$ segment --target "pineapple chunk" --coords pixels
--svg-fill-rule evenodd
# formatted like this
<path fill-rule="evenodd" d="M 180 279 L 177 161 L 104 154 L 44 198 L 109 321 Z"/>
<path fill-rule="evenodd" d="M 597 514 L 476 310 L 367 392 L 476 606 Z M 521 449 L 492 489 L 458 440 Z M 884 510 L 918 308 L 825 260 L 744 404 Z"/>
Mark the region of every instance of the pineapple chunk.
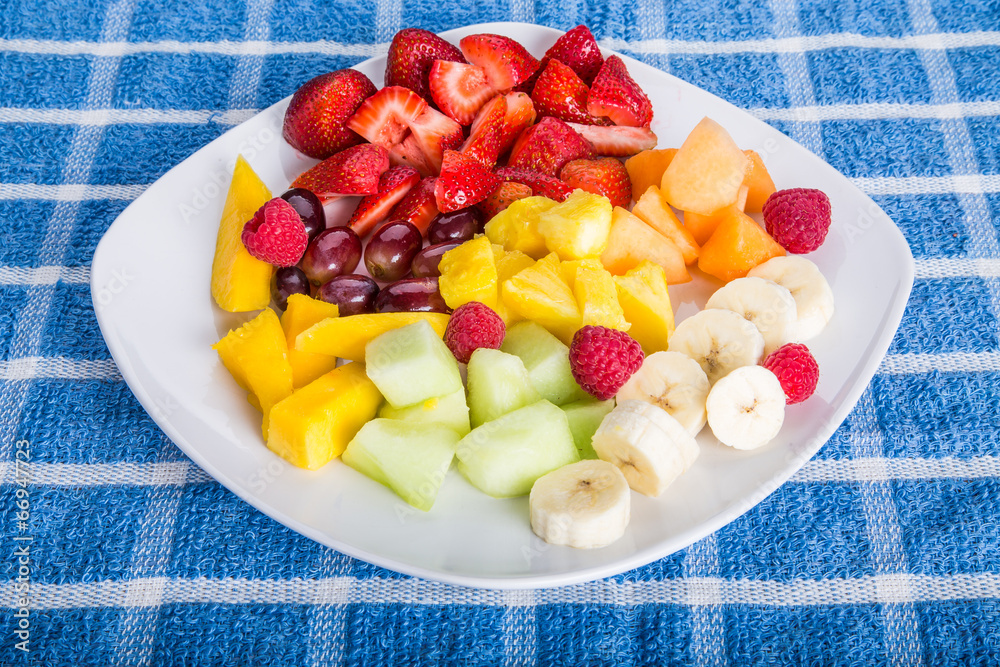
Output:
<path fill-rule="evenodd" d="M 539 259 L 548 252 L 543 238 L 537 228 L 540 214 L 557 205 L 556 201 L 540 196 L 534 196 L 515 201 L 491 219 L 485 226 L 485 233 L 491 242 L 502 246 L 507 250 L 517 250 L 534 259 Z"/>
<path fill-rule="evenodd" d="M 545 240 L 546 247 L 557 254 L 561 260 L 570 260 L 599 257 L 606 245 L 611 226 L 612 214 L 612 206 L 610 200 L 606 197 L 577 189 L 566 200 L 541 213 L 538 218 L 538 231 Z"/>
<path fill-rule="evenodd" d="M 293 378 L 285 335 L 277 315 L 268 307 L 256 317 L 237 329 L 231 331 L 213 346 L 239 386 L 249 392 L 248 401 L 263 413 L 262 431 L 264 438 L 268 437 L 270 410 L 275 405 L 293 392 Z"/>
<path fill-rule="evenodd" d="M 596 325 L 625 331 L 629 330 L 631 325 L 626 319 L 618 298 L 615 282 L 612 275 L 602 266 L 596 267 L 582 266 L 577 268 L 573 289 L 581 315 L 581 326 Z"/>
<path fill-rule="evenodd" d="M 639 342 L 647 356 L 655 352 L 667 349 L 669 338 L 674 330 L 674 320 L 672 307 L 667 288 L 667 284 L 662 267 L 650 261 L 644 261 L 624 275 L 614 277 L 620 303 L 625 318 L 631 325 L 629 335 Z"/>
<path fill-rule="evenodd" d="M 536 322 L 567 343 L 571 340 L 574 333 L 580 326 L 581 315 L 574 295 L 560 276 L 559 261 L 555 253 L 551 253 L 531 266 L 522 270 L 502 284 L 502 297 L 506 306 L 523 318 Z"/>
<path fill-rule="evenodd" d="M 338 361 L 336 356 L 306 352 L 295 348 L 295 340 L 298 335 L 322 320 L 339 317 L 339 309 L 337 305 L 321 301 L 302 294 L 293 294 L 288 297 L 286 310 L 281 317 L 281 326 L 285 333 L 288 346 L 288 358 L 291 365 L 293 377 L 293 387 L 298 388 L 304 386 L 333 369 Z"/>
<path fill-rule="evenodd" d="M 509 326 L 523 319 L 518 313 L 507 307 L 502 297 L 502 286 L 504 282 L 512 277 L 522 270 L 534 264 L 535 260 L 518 250 L 503 251 L 501 247 L 494 245 L 494 255 L 496 259 L 496 267 L 498 279 L 498 292 L 495 310 L 504 321 L 505 325 Z M 496 251 L 499 247 L 502 255 L 498 256 Z"/>
<path fill-rule="evenodd" d="M 482 236 L 465 242 L 442 255 L 439 265 L 440 274 L 439 283 L 440 292 L 447 306 L 453 309 L 472 301 L 478 301 L 492 308 L 496 306 L 498 280 L 493 250 L 489 238 Z"/>

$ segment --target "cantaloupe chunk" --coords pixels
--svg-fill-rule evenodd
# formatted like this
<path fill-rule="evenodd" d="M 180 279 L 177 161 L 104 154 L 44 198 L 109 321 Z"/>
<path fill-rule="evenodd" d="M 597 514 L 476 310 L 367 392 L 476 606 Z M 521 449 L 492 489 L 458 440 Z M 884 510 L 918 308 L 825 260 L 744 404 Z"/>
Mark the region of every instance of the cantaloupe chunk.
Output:
<path fill-rule="evenodd" d="M 664 172 L 677 152 L 678 148 L 668 148 L 664 149 L 651 149 L 643 151 L 629 158 L 624 162 L 630 178 L 632 186 L 632 198 L 637 201 L 648 188 L 653 185 L 659 186 Z"/>
<path fill-rule="evenodd" d="M 752 150 L 746 150 L 746 154 L 750 160 L 751 166 L 744 183 L 748 188 L 748 192 L 745 206 L 743 210 L 748 213 L 760 213 L 764 204 L 769 196 L 776 191 L 776 187 L 759 154 Z"/>
<path fill-rule="evenodd" d="M 649 187 L 640 197 L 632 208 L 632 213 L 676 244 L 683 254 L 685 263 L 689 265 L 696 261 L 700 251 L 700 247 L 690 231 L 685 228 L 664 198 L 659 188 L 655 185 Z"/>
<path fill-rule="evenodd" d="M 616 207 L 613 212 L 612 226 L 607 246 L 600 259 L 605 268 L 614 275 L 623 275 L 646 259 L 660 265 L 663 269 L 668 283 L 675 284 L 691 281 L 691 277 L 687 270 L 682 252 L 674 243 L 628 211 L 620 207 Z"/>
<path fill-rule="evenodd" d="M 696 242 L 703 245 L 711 236 L 721 221 L 738 211 L 743 211 L 748 195 L 748 186 L 744 185 L 740 189 L 737 202 L 710 215 L 702 215 L 692 212 L 684 212 L 684 226 L 692 235 Z"/>
<path fill-rule="evenodd" d="M 365 357 L 365 348 L 368 342 L 382 333 L 425 319 L 439 335 L 443 337 L 450 315 L 441 313 L 423 312 L 389 312 L 387 313 L 362 314 L 326 319 L 314 325 L 296 337 L 294 346 L 301 351 L 324 354 L 354 361 L 363 361 Z"/>
<path fill-rule="evenodd" d="M 241 154 L 237 159 L 219 227 L 211 277 L 211 293 L 219 307 L 230 312 L 244 312 L 266 308 L 271 301 L 270 284 L 272 268 L 269 264 L 253 257 L 242 243 L 241 237 L 243 228 L 259 208 L 272 198 L 269 190 L 254 172 Z"/>
<path fill-rule="evenodd" d="M 701 270 L 725 282 L 744 277 L 750 269 L 774 257 L 787 254 L 785 250 L 763 229 L 751 218 L 738 210 L 730 210 L 727 216 L 722 220 L 709 240 L 703 245 L 698 265 Z"/>
<path fill-rule="evenodd" d="M 336 367 L 337 357 L 329 355 L 306 352 L 294 348 L 296 336 L 324 319 L 339 317 L 339 309 L 337 305 L 322 301 L 303 294 L 293 294 L 288 297 L 286 309 L 281 317 L 281 323 L 288 345 L 288 357 L 292 370 L 294 387 L 299 388 L 311 382 Z"/>
<path fill-rule="evenodd" d="M 271 425 L 267 440 L 268 448 L 294 465 L 311 470 L 316 470 L 341 454 L 362 426 L 374 417 L 382 400 L 381 394 L 366 374 L 362 363 L 350 363 L 337 368 L 310 383 L 275 405 L 271 412 Z"/>
<path fill-rule="evenodd" d="M 690 133 L 664 172 L 660 187 L 667 201 L 676 208 L 704 215 L 710 214 L 736 202 L 740 188 L 744 181 L 750 161 L 725 129 L 714 121 L 705 117 Z"/>

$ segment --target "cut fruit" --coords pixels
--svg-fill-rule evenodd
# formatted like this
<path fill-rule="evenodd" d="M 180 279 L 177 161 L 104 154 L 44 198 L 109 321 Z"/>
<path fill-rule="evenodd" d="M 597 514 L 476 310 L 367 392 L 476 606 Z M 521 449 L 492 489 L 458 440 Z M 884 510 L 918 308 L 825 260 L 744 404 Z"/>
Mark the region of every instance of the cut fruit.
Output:
<path fill-rule="evenodd" d="M 430 68 L 429 77 L 429 86 L 433 100 L 444 113 L 462 125 L 470 125 L 479 110 L 496 92 L 486 81 L 485 72 L 478 66 L 442 60 L 436 60 Z"/>
<path fill-rule="evenodd" d="M 546 247 L 557 254 L 561 260 L 570 260 L 599 257 L 606 245 L 612 218 L 612 207 L 607 197 L 576 189 L 566 200 L 540 213 L 538 217 L 538 232 L 544 238 Z"/>
<path fill-rule="evenodd" d="M 737 201 L 740 188 L 743 184 L 750 161 L 723 127 L 709 118 L 704 118 L 690 133 L 665 171 L 661 183 L 661 188 L 667 201 L 677 209 L 708 215 Z"/>
<path fill-rule="evenodd" d="M 545 240 L 538 231 L 539 215 L 558 203 L 545 197 L 528 197 L 511 203 L 505 210 L 498 214 L 485 225 L 485 233 L 490 242 L 503 246 L 508 251 L 517 250 L 534 259 L 542 258 L 548 251 L 545 244 Z"/>
<path fill-rule="evenodd" d="M 751 167 L 744 182 L 748 190 L 744 211 L 748 213 L 757 213 L 761 212 L 764 204 L 769 196 L 776 191 L 776 187 L 759 154 L 752 150 L 746 150 L 746 154 L 750 160 Z"/>
<path fill-rule="evenodd" d="M 502 284 L 522 270 L 534 264 L 535 260 L 520 251 L 515 250 L 505 251 L 502 246 L 494 244 L 493 248 L 497 274 L 497 295 L 495 311 L 503 320 L 507 327 L 523 319 L 517 312 L 508 309 L 502 297 Z"/>
<path fill-rule="evenodd" d="M 383 397 L 366 375 L 364 366 L 359 363 L 350 363 L 334 369 L 276 404 L 271 411 L 271 420 L 267 443 L 268 448 L 294 465 L 311 470 L 316 470 L 341 454 L 361 427 L 374 417 Z"/>
<path fill-rule="evenodd" d="M 560 406 L 567 417 L 570 429 L 576 446 L 581 459 L 598 459 L 597 455 L 592 446 L 592 439 L 604 418 L 615 406 L 615 400 L 611 399 L 604 401 L 588 398 Z"/>
<path fill-rule="evenodd" d="M 270 308 L 266 308 L 256 317 L 237 329 L 231 331 L 213 346 L 238 385 L 249 392 L 248 401 L 263 413 L 262 431 L 265 441 L 268 436 L 270 411 L 272 407 L 293 392 L 292 369 L 289 363 L 286 339 L 277 315 Z"/>
<path fill-rule="evenodd" d="M 536 480 L 546 473 L 579 460 L 579 456 L 564 411 L 547 401 L 543 400 L 514 411 L 474 429 L 459 442 L 456 453 L 459 470 L 474 486 L 490 496 L 501 498 L 526 495 Z"/>
<path fill-rule="evenodd" d="M 365 424 L 350 442 L 342 456 L 344 463 L 391 489 L 413 507 L 425 511 L 430 510 L 451 465 L 460 436 L 454 430 L 436 424 L 422 423 L 408 423 L 391 419 L 375 419 Z"/>
<path fill-rule="evenodd" d="M 471 430 L 470 425 L 469 410 L 464 388 L 448 395 L 429 399 L 421 403 L 412 406 L 401 408 L 394 408 L 388 403 L 383 404 L 378 413 L 381 418 L 400 420 L 409 423 L 423 423 L 436 424 L 447 427 L 455 431 L 460 437 L 465 435 Z"/>
<path fill-rule="evenodd" d="M 498 291 L 497 272 L 490 240 L 484 236 L 465 242 L 443 254 L 439 264 L 440 277 L 438 282 L 441 295 L 448 307 L 453 309 L 472 301 L 478 301 L 491 308 L 495 308 Z"/>
<path fill-rule="evenodd" d="M 242 242 L 241 237 L 244 226 L 254 216 L 255 212 L 272 198 L 269 190 L 240 154 L 237 158 L 218 231 L 211 275 L 211 291 L 213 298 L 220 308 L 229 312 L 244 312 L 266 308 L 271 301 L 270 284 L 273 267 L 251 255 Z"/>
<path fill-rule="evenodd" d="M 392 407 L 401 408 L 421 403 L 431 398 L 448 395 L 462 388 L 462 381 L 457 361 L 440 336 L 427 321 L 421 321 L 384 333 L 369 342 L 365 350 L 366 372 Z"/>
<path fill-rule="evenodd" d="M 294 347 L 301 351 L 328 355 L 354 361 L 363 361 L 365 357 L 365 346 L 373 339 L 386 332 L 421 321 L 427 321 L 439 337 L 443 337 L 449 318 L 448 314 L 427 312 L 386 312 L 388 313 L 363 314 L 326 319 L 311 327 L 296 337 Z"/>
<path fill-rule="evenodd" d="M 670 336 L 674 330 L 674 317 L 662 266 L 649 261 L 644 261 L 621 276 L 614 277 L 618 293 L 618 299 L 624 314 L 625 320 L 631 324 L 629 335 L 639 342 L 646 355 L 667 349 Z"/>
<path fill-rule="evenodd" d="M 523 363 L 519 357 L 495 349 L 481 348 L 473 352 L 468 364 L 467 374 L 469 413 L 471 426 L 475 428 L 512 411 L 540 401 L 541 397 L 531 384 L 530 379 Z"/>
<path fill-rule="evenodd" d="M 613 212 L 611 230 L 606 247 L 600 258 L 603 265 L 614 275 L 621 275 L 634 268 L 646 259 L 662 266 L 668 284 L 677 284 L 690 281 L 691 277 L 687 270 L 683 254 L 674 243 L 653 229 L 639 218 L 623 208 L 616 207 Z"/>
<path fill-rule="evenodd" d="M 581 326 L 593 325 L 628 331 L 630 327 L 619 302 L 614 278 L 600 263 L 595 261 L 596 267 L 585 262 L 576 267 L 572 287 L 581 315 Z"/>
<path fill-rule="evenodd" d="M 297 336 L 322 320 L 339 317 L 339 309 L 337 305 L 318 300 L 303 294 L 294 294 L 289 296 L 286 309 L 281 317 L 281 324 L 288 346 L 288 359 L 292 369 L 293 387 L 298 388 L 304 386 L 333 369 L 337 362 L 337 357 L 325 354 L 305 352 L 294 347 Z"/>
<path fill-rule="evenodd" d="M 686 264 L 690 265 L 696 261 L 701 249 L 690 231 L 684 227 L 672 209 L 663 197 L 659 187 L 651 186 L 640 197 L 632 209 L 632 213 L 669 239 L 681 250 Z"/>
<path fill-rule="evenodd" d="M 508 308 L 517 312 L 522 318 L 532 320 L 543 326 L 562 340 L 567 343 L 580 326 L 580 314 L 575 297 L 560 275 L 558 257 L 553 253 L 521 271 L 502 284 L 502 298 Z"/>
<path fill-rule="evenodd" d="M 750 217 L 736 209 L 728 209 L 725 217 L 720 223 L 711 237 L 702 247 L 698 265 L 702 271 L 725 282 L 744 277 L 750 269 L 774 257 L 786 255 L 786 251 L 763 229 Z"/>
<path fill-rule="evenodd" d="M 500 349 L 504 352 L 518 356 L 522 360 L 533 387 L 543 398 L 558 406 L 590 398 L 579 385 L 573 377 L 569 360 L 569 347 L 540 325 L 531 321 L 523 321 L 509 328 Z"/>
<path fill-rule="evenodd" d="M 631 157 L 625 161 L 625 167 L 629 174 L 632 185 L 633 199 L 637 201 L 647 191 L 650 186 L 657 186 L 661 184 L 663 174 L 677 152 L 675 148 L 645 150 Z"/>

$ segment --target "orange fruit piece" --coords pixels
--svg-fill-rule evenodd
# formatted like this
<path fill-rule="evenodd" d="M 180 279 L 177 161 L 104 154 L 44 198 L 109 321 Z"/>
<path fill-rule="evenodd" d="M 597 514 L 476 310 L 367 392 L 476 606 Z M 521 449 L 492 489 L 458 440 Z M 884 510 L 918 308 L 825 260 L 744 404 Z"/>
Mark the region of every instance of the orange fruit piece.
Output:
<path fill-rule="evenodd" d="M 288 359 L 291 366 L 294 387 L 299 388 L 309 383 L 333 369 L 338 361 L 336 356 L 300 351 L 293 346 L 298 335 L 324 319 L 339 317 L 339 309 L 337 305 L 322 301 L 303 294 L 293 294 L 288 297 L 286 309 L 280 319 L 282 328 L 285 334 L 288 345 Z"/>
<path fill-rule="evenodd" d="M 677 148 L 643 150 L 625 161 L 625 167 L 629 174 L 632 186 L 632 198 L 638 201 L 651 185 L 660 186 L 663 174 L 678 151 Z"/>
<path fill-rule="evenodd" d="M 748 213 L 760 213 L 768 197 L 776 191 L 776 187 L 759 154 L 751 149 L 744 152 L 750 160 L 751 167 L 743 184 L 748 187 L 748 191 L 744 211 Z"/>
<path fill-rule="evenodd" d="M 743 211 L 748 193 L 748 186 L 744 185 L 740 189 L 737 202 L 725 208 L 708 215 L 702 215 L 692 212 L 684 212 L 684 226 L 692 235 L 696 242 L 702 245 L 707 242 L 721 221 L 727 218 L 735 211 Z"/>
<path fill-rule="evenodd" d="M 683 255 L 677 245 L 628 211 L 620 207 L 616 207 L 613 212 L 611 230 L 606 247 L 600 259 L 605 268 L 614 275 L 622 275 L 639 265 L 645 259 L 660 265 L 663 269 L 668 284 L 676 284 L 690 281 L 691 277 L 687 270 Z"/>
<path fill-rule="evenodd" d="M 691 131 L 663 174 L 660 187 L 667 201 L 676 208 L 705 216 L 736 202 L 748 168 L 750 161 L 725 129 L 714 121 L 706 117 Z"/>
<path fill-rule="evenodd" d="M 671 208 L 663 198 L 660 189 L 654 185 L 647 189 L 632 208 L 632 213 L 676 244 L 683 254 L 685 263 L 689 265 L 695 262 L 698 257 L 700 250 L 699 244 L 689 230 L 684 227 Z"/>
<path fill-rule="evenodd" d="M 727 209 L 727 213 L 721 221 L 712 236 L 702 247 L 698 265 L 701 270 L 726 282 L 745 276 L 750 269 L 774 257 L 785 255 L 786 251 L 763 229 L 751 218 L 744 213 L 734 209 Z"/>

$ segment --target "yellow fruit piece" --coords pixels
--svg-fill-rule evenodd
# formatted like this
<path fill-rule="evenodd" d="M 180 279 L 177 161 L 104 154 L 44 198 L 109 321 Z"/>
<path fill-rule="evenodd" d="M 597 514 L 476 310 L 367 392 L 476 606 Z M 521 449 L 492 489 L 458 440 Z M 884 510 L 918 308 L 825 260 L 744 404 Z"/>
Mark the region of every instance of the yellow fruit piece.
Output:
<path fill-rule="evenodd" d="M 571 291 L 574 291 L 576 277 L 578 269 L 582 267 L 589 267 L 595 269 L 604 269 L 604 267 L 598 259 L 587 258 L 589 259 L 573 260 L 560 262 L 558 266 L 562 280 L 567 284 Z"/>
<path fill-rule="evenodd" d="M 664 198 L 659 188 L 651 185 L 641 196 L 633 207 L 631 212 L 667 238 L 674 242 L 683 254 L 685 263 L 689 265 L 696 261 L 700 251 L 700 247 L 690 231 L 685 228 Z"/>
<path fill-rule="evenodd" d="M 546 247 L 563 260 L 570 260 L 599 257 L 606 246 L 612 218 L 612 206 L 610 200 L 604 196 L 577 189 L 562 202 L 539 214 L 538 221 L 538 231 L 545 240 Z"/>
<path fill-rule="evenodd" d="M 267 443 L 268 448 L 294 465 L 311 470 L 316 470 L 341 454 L 362 426 L 374 417 L 382 400 L 381 394 L 365 373 L 364 364 L 350 363 L 335 369 L 308 384 L 274 406 L 271 412 L 271 426 Z"/>
<path fill-rule="evenodd" d="M 296 337 L 294 347 L 301 351 L 327 355 L 354 361 L 363 361 L 365 356 L 365 347 L 369 341 L 385 332 L 425 319 L 442 338 L 449 318 L 448 314 L 425 312 L 390 312 L 388 313 L 364 314 L 325 319 L 307 329 Z"/>
<path fill-rule="evenodd" d="M 743 210 L 748 213 L 760 213 L 768 197 L 776 191 L 776 187 L 759 154 L 752 150 L 746 150 L 746 154 L 750 160 L 751 166 L 744 183 L 749 189 Z"/>
<path fill-rule="evenodd" d="M 558 204 L 554 201 L 545 197 L 534 196 L 515 201 L 491 219 L 485 226 L 485 233 L 491 242 L 502 246 L 507 250 L 517 250 L 534 259 L 542 258 L 548 251 L 544 240 L 537 228 L 540 214 Z"/>
<path fill-rule="evenodd" d="M 751 218 L 744 213 L 732 209 L 728 216 L 721 221 L 709 240 L 704 244 L 698 265 L 701 270 L 725 282 L 746 276 L 750 269 L 774 257 L 787 254 L 785 250 L 762 228 Z"/>
<path fill-rule="evenodd" d="M 219 307 L 230 312 L 252 311 L 266 308 L 271 301 L 270 284 L 272 266 L 251 256 L 243 244 L 241 238 L 243 228 L 259 208 L 272 198 L 270 192 L 241 155 L 237 159 L 220 223 L 212 267 L 211 293 Z"/>
<path fill-rule="evenodd" d="M 265 440 L 268 436 L 269 414 L 272 407 L 293 392 L 292 370 L 288 358 L 288 349 L 285 336 L 277 315 L 269 308 L 265 308 L 260 314 L 237 329 L 231 331 L 213 346 L 239 386 L 249 392 L 248 401 L 263 413 L 263 433 Z"/>
<path fill-rule="evenodd" d="M 512 277 L 522 270 L 534 264 L 535 260 L 518 250 L 506 251 L 500 250 L 504 253 L 496 259 L 496 266 L 498 281 L 498 291 L 496 305 L 494 309 L 503 320 L 507 327 L 523 319 L 517 312 L 507 307 L 502 297 L 502 286 L 504 282 Z M 494 246 L 495 250 L 500 246 Z"/>
<path fill-rule="evenodd" d="M 660 265 L 664 270 L 668 284 L 676 284 L 690 281 L 691 277 L 687 270 L 683 255 L 679 248 L 671 241 L 625 209 L 616 206 L 613 214 L 612 229 L 609 236 L 608 245 L 601 257 L 601 262 L 613 275 L 620 275 L 637 266 L 644 260 L 650 260 Z"/>
<path fill-rule="evenodd" d="M 281 317 L 281 324 L 286 336 L 289 360 L 293 375 L 293 387 L 298 388 L 304 386 L 333 369 L 338 361 L 336 356 L 306 352 L 294 348 L 295 340 L 298 335 L 322 320 L 339 317 L 339 309 L 337 305 L 324 302 L 303 294 L 293 294 L 288 297 L 286 310 Z"/>
<path fill-rule="evenodd" d="M 614 277 L 619 299 L 625 318 L 631 325 L 629 335 L 639 342 L 646 355 L 659 351 L 667 350 L 669 339 L 675 328 L 672 307 L 667 288 L 667 284 L 662 267 L 650 261 L 644 261 L 624 275 Z"/>
<path fill-rule="evenodd" d="M 478 301 L 492 308 L 496 306 L 498 284 L 494 253 L 489 239 L 484 236 L 467 241 L 443 254 L 439 263 L 440 276 L 438 282 L 440 292 L 447 306 L 453 309 L 472 301 Z"/>
<path fill-rule="evenodd" d="M 576 330 L 580 327 L 581 316 L 577 305 L 575 296 L 560 276 L 558 257 L 553 253 L 519 272 L 502 284 L 502 298 L 507 307 L 524 319 L 532 320 L 545 328 L 568 344 Z"/>
<path fill-rule="evenodd" d="M 723 127 L 709 118 L 704 118 L 690 133 L 665 171 L 661 183 L 661 188 L 667 201 L 676 208 L 704 215 L 710 214 L 735 202 L 751 162 Z"/>
<path fill-rule="evenodd" d="M 612 275 L 597 262 L 598 266 L 582 265 L 577 267 L 573 289 L 581 315 L 581 326 L 596 325 L 626 331 L 630 330 L 630 324 L 626 319 L 618 298 L 616 285 Z"/>
<path fill-rule="evenodd" d="M 677 152 L 677 148 L 645 150 L 625 160 L 625 167 L 628 172 L 632 186 L 632 198 L 637 201 L 648 188 L 653 185 L 659 186 L 664 172 Z"/>

